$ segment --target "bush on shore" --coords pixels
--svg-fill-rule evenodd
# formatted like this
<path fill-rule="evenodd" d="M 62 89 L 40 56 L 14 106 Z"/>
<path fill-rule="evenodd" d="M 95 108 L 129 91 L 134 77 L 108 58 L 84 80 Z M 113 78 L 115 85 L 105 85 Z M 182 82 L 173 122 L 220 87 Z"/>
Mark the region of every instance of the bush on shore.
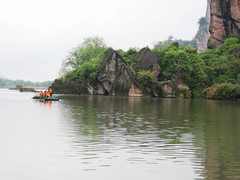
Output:
<path fill-rule="evenodd" d="M 240 84 L 224 83 L 220 83 L 222 84 L 215 84 L 212 86 L 208 88 L 207 88 L 203 91 L 203 95 L 208 99 L 212 99 L 227 100 L 236 100 L 240 98 Z"/>

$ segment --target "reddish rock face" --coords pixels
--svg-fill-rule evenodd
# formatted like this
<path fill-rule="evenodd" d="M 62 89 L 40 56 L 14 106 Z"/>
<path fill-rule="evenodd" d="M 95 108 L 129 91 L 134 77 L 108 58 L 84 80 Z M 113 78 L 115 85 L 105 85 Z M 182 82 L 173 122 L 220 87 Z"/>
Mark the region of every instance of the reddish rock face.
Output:
<path fill-rule="evenodd" d="M 222 45 L 226 37 L 230 35 L 240 35 L 240 0 L 212 0 L 211 3 L 211 17 L 209 30 L 211 34 L 210 40 L 216 42 L 216 46 Z"/>

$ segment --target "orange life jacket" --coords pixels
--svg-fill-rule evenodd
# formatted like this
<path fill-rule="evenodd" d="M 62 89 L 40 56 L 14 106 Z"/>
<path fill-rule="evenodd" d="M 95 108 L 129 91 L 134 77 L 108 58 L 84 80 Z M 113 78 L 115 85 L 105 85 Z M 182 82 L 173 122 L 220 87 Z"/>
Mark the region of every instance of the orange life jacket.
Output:
<path fill-rule="evenodd" d="M 46 96 L 51 97 L 50 92 L 46 92 Z"/>
<path fill-rule="evenodd" d="M 50 93 L 52 93 L 52 89 L 50 87 L 49 92 Z"/>

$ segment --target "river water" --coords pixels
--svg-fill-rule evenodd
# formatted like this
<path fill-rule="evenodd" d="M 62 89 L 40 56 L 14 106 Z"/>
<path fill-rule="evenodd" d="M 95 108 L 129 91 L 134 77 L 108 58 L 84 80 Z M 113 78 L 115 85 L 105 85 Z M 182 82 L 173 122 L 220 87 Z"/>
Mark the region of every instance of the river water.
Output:
<path fill-rule="evenodd" d="M 62 95 L 59 102 L 51 102 L 47 103 L 31 99 L 34 94 L 0 89 L 0 179 L 9 180 L 80 180 L 118 180 L 129 179 L 144 180 L 148 179 L 155 180 L 163 179 L 167 180 L 218 179 L 240 179 L 240 102 L 206 100 L 202 99 L 189 100 L 185 99 L 163 99 L 146 97 L 142 98 L 97 96 L 78 96 Z"/>

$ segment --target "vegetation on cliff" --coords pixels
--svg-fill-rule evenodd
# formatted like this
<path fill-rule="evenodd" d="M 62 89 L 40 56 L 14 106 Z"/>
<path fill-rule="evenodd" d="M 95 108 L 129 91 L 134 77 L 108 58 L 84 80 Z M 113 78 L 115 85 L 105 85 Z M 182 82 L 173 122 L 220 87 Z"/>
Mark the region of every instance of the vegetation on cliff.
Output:
<path fill-rule="evenodd" d="M 240 54 L 239 56 L 240 50 L 240 42 L 238 37 L 231 37 L 227 39 L 226 39 L 223 45 L 222 45 L 215 49 L 210 49 L 198 55 L 205 61 L 206 65 L 208 68 L 206 72 L 210 81 L 214 84 L 217 83 L 221 83 L 231 81 L 239 81 L 240 79 Z"/>
<path fill-rule="evenodd" d="M 89 77 L 91 78 L 95 78 L 96 76 L 97 70 L 100 65 L 100 63 L 102 59 L 104 53 L 107 49 L 106 45 L 103 39 L 97 36 L 93 37 L 85 38 L 83 43 L 72 51 L 68 57 L 63 61 L 62 66 L 61 73 L 64 75 L 59 79 L 66 83 L 69 80 L 80 82 L 84 84 Z"/>
<path fill-rule="evenodd" d="M 210 49 L 204 52 L 198 54 L 195 49 L 191 47 L 187 47 L 183 48 L 177 46 L 177 42 L 167 47 L 160 50 L 155 50 L 156 54 L 159 56 L 162 76 L 162 78 L 171 79 L 174 73 L 175 74 L 180 77 L 183 82 L 188 85 L 193 95 L 197 96 L 201 96 L 202 90 L 213 85 L 212 89 L 210 88 L 204 91 L 204 96 L 219 99 L 234 99 L 238 98 L 238 91 L 240 80 L 240 38 L 236 36 L 227 38 L 223 45 L 215 49 Z M 217 95 L 210 95 L 206 92 L 211 92 L 216 90 Z M 221 89 L 225 89 L 224 91 Z"/>
<path fill-rule="evenodd" d="M 226 99 L 232 100 L 236 100 L 240 98 L 240 84 L 225 83 L 222 83 L 218 84 L 214 84 L 214 85 L 210 87 L 205 89 L 203 92 L 203 94 L 206 98 L 211 99 L 228 100 Z"/>
<path fill-rule="evenodd" d="M 99 60 L 99 56 L 103 55 L 103 54 L 107 49 L 106 45 L 103 39 L 103 38 L 96 36 L 95 37 L 91 37 L 85 38 L 83 42 L 77 47 L 71 51 L 69 55 L 62 63 L 62 65 L 61 74 L 65 75 L 67 73 L 73 70 L 75 70 L 83 65 L 84 67 L 83 69 L 87 68 L 86 69 L 86 71 L 90 70 L 90 72 L 92 68 L 97 68 L 95 67 L 91 67 L 95 65 L 92 64 L 99 64 L 97 61 Z M 79 71 L 84 72 L 84 70 L 80 70 L 79 68 Z"/>
<path fill-rule="evenodd" d="M 158 56 L 160 60 L 161 74 L 161 78 L 167 80 L 173 79 L 175 75 L 176 76 L 179 77 L 183 83 L 187 84 L 194 96 L 198 96 L 200 95 L 202 90 L 203 90 L 205 79 L 206 81 L 207 76 L 205 72 L 206 67 L 204 62 L 199 56 L 196 49 L 193 48 L 189 46 L 185 47 L 186 48 L 179 47 L 177 43 L 173 43 L 175 44 L 170 45 L 167 47 L 160 50 L 156 49 L 154 51 Z"/>
<path fill-rule="evenodd" d="M 240 37 L 233 36 L 225 40 L 224 44 L 215 49 L 211 49 L 204 52 L 198 55 L 205 61 L 207 67 L 206 72 L 208 78 L 206 84 L 207 86 L 211 86 L 204 91 L 204 96 L 208 98 L 219 99 L 239 99 L 240 75 Z"/>
<path fill-rule="evenodd" d="M 135 48 L 130 48 L 128 51 L 118 50 L 118 56 L 124 61 L 123 65 L 126 66 L 128 73 L 130 73 L 133 79 L 146 90 L 150 92 L 153 84 L 157 86 L 156 82 L 163 82 L 163 83 L 174 80 L 178 82 L 178 92 L 176 92 L 176 96 L 193 97 L 199 97 L 204 96 L 208 98 L 225 99 L 235 99 L 239 98 L 240 68 L 240 38 L 235 36 L 227 39 L 223 45 L 215 49 L 211 49 L 198 54 L 196 49 L 190 46 L 180 47 L 178 43 L 174 43 L 162 49 L 154 49 L 152 52 L 148 47 L 141 49 L 138 53 Z M 90 54 L 85 57 L 91 57 L 81 61 L 80 65 L 76 66 L 73 66 L 66 61 L 64 63 L 71 66 L 72 70 L 67 72 L 60 78 L 63 82 L 67 82 L 71 81 L 76 82 L 84 86 L 88 82 L 95 79 L 104 57 L 104 52 L 107 46 L 102 46 L 101 42 L 96 46 L 92 46 L 91 41 L 96 39 L 91 39 L 89 43 L 93 51 L 88 51 L 87 45 L 78 49 L 83 49 L 82 53 Z M 155 76 L 152 65 L 148 67 L 147 61 L 143 62 L 144 57 L 148 53 L 153 53 L 157 58 L 156 63 L 161 67 L 159 75 Z M 72 58 L 72 60 L 76 60 L 78 58 Z M 153 57 L 148 54 L 147 57 Z"/>
<path fill-rule="evenodd" d="M 126 51 L 125 51 L 121 49 L 117 50 L 117 51 L 120 55 L 125 61 L 127 64 L 131 65 L 131 63 L 134 57 L 137 53 L 138 52 L 137 48 L 130 48 Z"/>

